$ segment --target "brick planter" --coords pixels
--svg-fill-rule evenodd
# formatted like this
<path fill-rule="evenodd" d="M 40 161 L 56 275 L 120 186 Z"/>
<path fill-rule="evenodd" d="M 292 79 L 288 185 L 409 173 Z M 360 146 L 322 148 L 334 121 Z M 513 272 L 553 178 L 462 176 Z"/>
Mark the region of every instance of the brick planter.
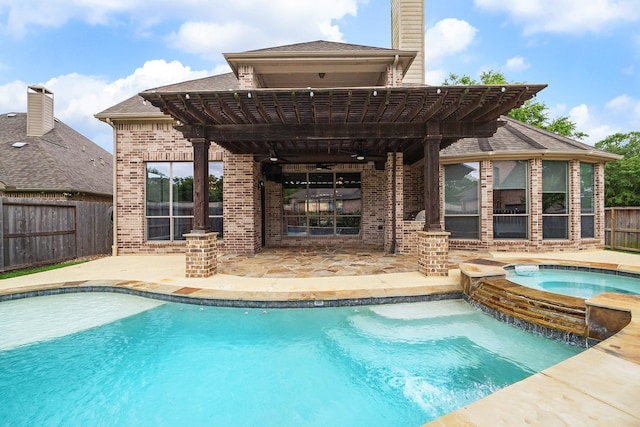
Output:
<path fill-rule="evenodd" d="M 184 235 L 187 241 L 186 246 L 186 278 L 200 278 L 209 277 L 217 272 L 217 232 L 213 232 L 199 233 L 194 232 Z"/>
<path fill-rule="evenodd" d="M 444 277 L 448 276 L 448 248 L 449 232 L 445 232 L 419 231 L 417 244 L 418 254 L 418 271 L 426 276 L 435 276 Z"/>

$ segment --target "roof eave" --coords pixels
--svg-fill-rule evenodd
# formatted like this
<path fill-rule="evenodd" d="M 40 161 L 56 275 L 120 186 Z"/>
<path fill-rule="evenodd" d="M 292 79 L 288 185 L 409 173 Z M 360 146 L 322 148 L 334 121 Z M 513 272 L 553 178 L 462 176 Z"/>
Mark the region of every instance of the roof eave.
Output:
<path fill-rule="evenodd" d="M 176 122 L 173 118 L 159 111 L 158 113 L 112 113 L 114 114 L 106 113 L 99 113 L 94 115 L 95 118 L 103 122 L 107 123 L 117 121 L 161 121 Z"/>
<path fill-rule="evenodd" d="M 565 151 L 535 150 L 515 150 L 511 151 L 496 151 L 449 155 L 445 154 L 440 155 L 441 164 L 450 164 L 455 163 L 485 160 L 489 158 L 492 160 L 516 160 L 537 158 L 541 158 L 545 160 L 578 160 L 590 162 L 596 161 L 605 163 L 621 159 L 622 156 L 610 153 L 591 150 L 582 152 L 569 150 Z"/>

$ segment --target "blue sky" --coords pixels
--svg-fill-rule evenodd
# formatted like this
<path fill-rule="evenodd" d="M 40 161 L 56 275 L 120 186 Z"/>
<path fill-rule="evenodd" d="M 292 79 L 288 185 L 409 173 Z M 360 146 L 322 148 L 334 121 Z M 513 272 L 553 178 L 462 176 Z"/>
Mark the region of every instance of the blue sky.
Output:
<path fill-rule="evenodd" d="M 390 2 L 386 0 L 184 0 L 178 1 L 161 0 L 0 0 L 0 113 L 26 111 L 26 87 L 32 84 L 44 85 L 55 93 L 55 116 L 112 152 L 112 132 L 109 126 L 94 119 L 94 114 L 147 88 L 229 71 L 221 54 L 316 40 L 328 40 L 390 48 Z M 640 131 L 640 0 L 425 0 L 426 75 L 428 84 L 441 84 L 449 73 L 464 74 L 477 78 L 482 71 L 491 70 L 502 72 L 510 82 L 547 83 L 548 87 L 537 98 L 548 106 L 550 117 L 569 116 L 588 137 L 583 141 L 592 144 L 615 132 Z"/>

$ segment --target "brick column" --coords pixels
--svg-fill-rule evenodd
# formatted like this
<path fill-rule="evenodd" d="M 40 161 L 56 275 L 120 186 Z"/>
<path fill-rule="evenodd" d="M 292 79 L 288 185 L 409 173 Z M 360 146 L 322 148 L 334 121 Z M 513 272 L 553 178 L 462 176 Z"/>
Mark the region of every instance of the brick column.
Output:
<path fill-rule="evenodd" d="M 569 198 L 568 202 L 569 206 L 569 230 L 568 237 L 573 243 L 574 249 L 579 250 L 580 248 L 581 232 L 581 191 L 580 168 L 580 161 L 576 160 L 572 160 L 568 162 L 569 170 Z"/>
<path fill-rule="evenodd" d="M 448 276 L 448 272 L 449 232 L 435 231 L 420 231 L 418 234 L 418 271 L 426 276 L 434 276 L 439 277 Z"/>
<path fill-rule="evenodd" d="M 217 272 L 217 239 L 218 233 L 214 232 L 194 232 L 184 235 L 186 239 L 186 278 L 202 278 L 209 277 Z"/>

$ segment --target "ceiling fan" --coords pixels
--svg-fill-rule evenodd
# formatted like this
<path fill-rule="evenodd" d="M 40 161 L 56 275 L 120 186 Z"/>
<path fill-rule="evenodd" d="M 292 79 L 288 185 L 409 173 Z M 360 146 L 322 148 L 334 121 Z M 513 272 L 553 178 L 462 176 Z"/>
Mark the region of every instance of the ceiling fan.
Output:
<path fill-rule="evenodd" d="M 336 165 L 336 163 L 327 163 L 317 162 L 315 166 L 315 169 L 319 171 L 322 170 L 332 170 L 332 167 Z"/>
<path fill-rule="evenodd" d="M 364 149 L 364 145 L 363 141 L 358 141 L 357 144 L 356 151 L 354 152 L 350 152 L 346 151 L 346 153 L 349 153 L 351 158 L 355 159 L 358 161 L 363 161 L 367 159 L 365 158 L 380 158 L 385 156 L 383 156 L 375 154 L 373 154 Z"/>

